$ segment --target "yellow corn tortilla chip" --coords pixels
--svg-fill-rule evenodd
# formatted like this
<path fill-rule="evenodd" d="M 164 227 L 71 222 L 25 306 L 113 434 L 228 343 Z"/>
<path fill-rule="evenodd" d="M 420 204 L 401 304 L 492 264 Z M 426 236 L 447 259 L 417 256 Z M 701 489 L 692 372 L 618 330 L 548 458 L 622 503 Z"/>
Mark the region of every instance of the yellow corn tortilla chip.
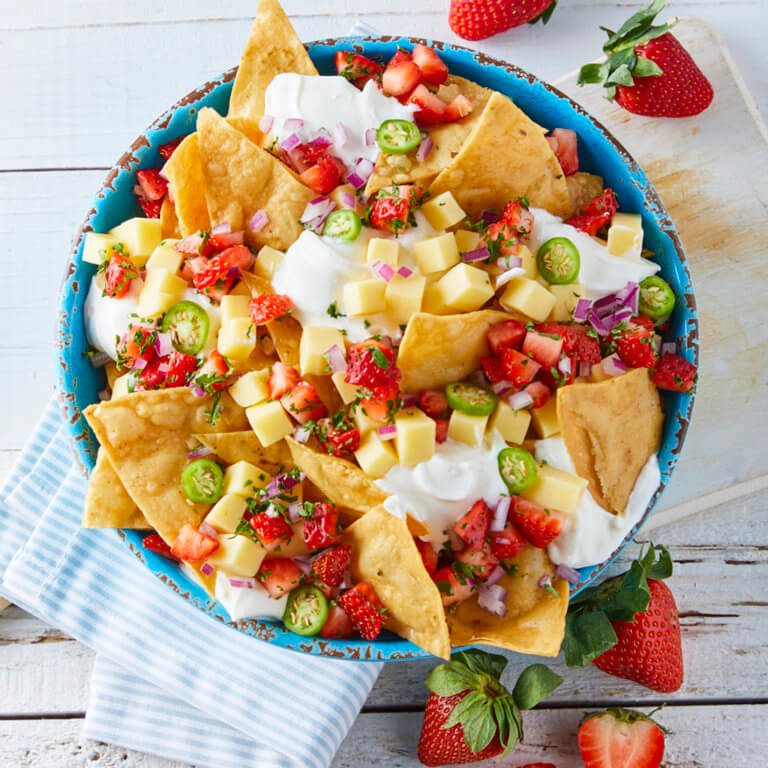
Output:
<path fill-rule="evenodd" d="M 480 357 L 488 355 L 487 331 L 494 324 L 510 318 L 509 314 L 495 310 L 482 310 L 456 315 L 433 315 L 425 313 L 416 313 L 410 318 L 398 352 L 397 364 L 403 374 L 402 389 L 407 392 L 417 392 L 422 389 L 437 388 L 461 379 L 480 367 Z"/>
<path fill-rule="evenodd" d="M 198 137 L 196 133 L 191 133 L 181 142 L 166 163 L 163 170 L 169 181 L 170 194 L 173 199 L 180 234 L 185 237 L 198 231 L 208 231 L 211 227 L 206 200 Z"/>
<path fill-rule="evenodd" d="M 175 205 L 167 195 L 163 200 L 161 207 L 160 219 L 161 221 L 161 234 L 163 239 L 170 238 L 180 239 L 181 235 L 179 227 L 179 221 L 176 212 Z"/>
<path fill-rule="evenodd" d="M 544 549 L 527 546 L 511 561 L 519 567 L 514 577 L 506 575 L 498 582 L 507 591 L 506 604 L 508 612 L 504 619 L 481 609 L 474 598 L 461 603 L 453 614 L 446 614 L 452 645 L 458 646 L 476 643 L 481 643 L 521 653 L 555 657 L 558 653 L 564 636 L 565 620 L 569 599 L 569 584 L 553 576 L 552 583 L 558 594 L 557 598 L 537 585 L 543 575 L 554 576 L 554 567 Z"/>
<path fill-rule="evenodd" d="M 195 434 L 194 437 L 211 450 L 226 464 L 232 464 L 242 460 L 257 465 L 273 475 L 277 474 L 281 468 L 289 468 L 293 466 L 291 454 L 285 441 L 281 440 L 266 447 L 262 445 L 255 433 L 250 430 L 221 433 Z"/>
<path fill-rule="evenodd" d="M 447 101 L 459 94 L 466 96 L 473 104 L 474 109 L 467 117 L 455 122 L 431 127 L 428 132 L 433 142 L 433 147 L 423 162 L 416 159 L 416 150 L 406 155 L 388 155 L 382 152 L 378 157 L 374 170 L 367 183 L 365 194 L 369 195 L 394 183 L 408 183 L 417 181 L 427 185 L 445 168 L 449 165 L 459 152 L 475 126 L 479 122 L 484 109 L 493 92 L 469 80 L 456 76 L 450 75 L 446 84 L 440 88 L 439 95 Z"/>
<path fill-rule="evenodd" d="M 259 119 L 247 117 L 239 117 L 227 116 L 227 122 L 244 135 L 252 142 L 262 147 L 265 136 L 259 125 Z"/>
<path fill-rule="evenodd" d="M 277 0 L 259 0 L 256 17 L 237 72 L 230 99 L 229 116 L 259 118 L 264 115 L 264 100 L 266 89 L 276 75 L 287 72 L 309 75 L 318 75 L 317 71 L 305 48 Z"/>
<path fill-rule="evenodd" d="M 83 528 L 121 528 L 145 530 L 150 528 L 145 518 L 123 486 L 104 449 L 99 449 L 95 466 L 90 476 L 86 496 L 82 524 Z"/>
<path fill-rule="evenodd" d="M 243 410 L 224 392 L 221 398 L 222 411 L 213 425 L 208 424 L 205 412 L 212 407 L 212 397 L 197 398 L 188 387 L 134 393 L 118 399 L 88 406 L 84 414 L 126 490 L 150 524 L 168 544 L 172 544 L 182 526 L 187 523 L 198 524 L 210 505 L 191 504 L 182 491 L 181 476 L 189 461 L 187 454 L 198 443 L 192 435 L 212 431 L 244 429 L 248 424 Z"/>
<path fill-rule="evenodd" d="M 471 214 L 477 216 L 485 209 L 501 210 L 510 199 L 526 196 L 532 206 L 544 208 L 555 215 L 563 216 L 568 213 L 570 202 L 565 177 L 556 158 L 544 136 L 546 130 L 532 121 L 507 97 L 494 91 L 479 120 L 456 157 L 437 177 L 429 189 L 434 196 L 450 190 L 461 206 Z"/>
<path fill-rule="evenodd" d="M 342 541 L 350 546 L 352 551 L 350 569 L 355 581 L 364 580 L 372 586 L 388 613 L 384 626 L 434 655 L 447 659 L 450 655 L 450 642 L 440 593 L 424 567 L 420 554 L 404 521 L 389 514 L 384 508 L 379 506 L 372 509 L 342 532 Z"/>
<path fill-rule="evenodd" d="M 252 142 L 212 109 L 204 108 L 198 114 L 197 131 L 208 212 L 213 227 L 228 222 L 233 231 L 244 230 L 246 243 L 256 248 L 266 244 L 278 249 L 285 249 L 295 241 L 302 231 L 299 219 L 308 203 L 316 196 L 314 192 L 295 179 L 282 163 L 268 152 Z M 267 214 L 268 222 L 264 228 L 254 234 L 249 223 L 254 214 L 260 210 Z"/>
<path fill-rule="evenodd" d="M 638 476 L 650 456 L 658 451 L 661 443 L 663 416 L 659 394 L 646 369 L 636 368 L 620 376 L 597 383 L 577 383 L 557 390 L 557 414 L 566 446 L 579 476 L 588 480 L 590 492 L 600 506 L 614 514 L 623 513 Z"/>
<path fill-rule="evenodd" d="M 584 205 L 596 196 L 602 193 L 603 189 L 603 178 L 597 175 L 585 172 L 578 172 L 565 178 L 568 189 L 569 197 L 569 210 L 565 218 L 569 218 L 576 215 Z"/>

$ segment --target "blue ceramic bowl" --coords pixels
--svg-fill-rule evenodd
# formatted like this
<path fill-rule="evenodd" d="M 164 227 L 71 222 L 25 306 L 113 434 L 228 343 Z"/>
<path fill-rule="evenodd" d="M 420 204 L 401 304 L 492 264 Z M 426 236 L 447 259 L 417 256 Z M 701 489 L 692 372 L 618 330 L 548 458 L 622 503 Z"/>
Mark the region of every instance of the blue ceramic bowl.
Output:
<path fill-rule="evenodd" d="M 570 99 L 551 86 L 509 64 L 465 48 L 407 38 L 343 38 L 311 43 L 306 47 L 321 74 L 334 74 L 334 52 L 354 47 L 367 56 L 387 60 L 399 46 L 410 47 L 418 41 L 436 46 L 452 72 L 509 95 L 534 121 L 550 129 L 561 126 L 575 130 L 579 137 L 580 168 L 597 173 L 617 192 L 622 211 L 642 213 L 646 247 L 655 252 L 663 276 L 674 288 L 678 301 L 667 340 L 674 340 L 686 358 L 698 365 L 698 323 L 693 286 L 680 239 L 659 196 L 635 161 L 607 130 Z M 94 464 L 98 444 L 82 415 L 82 409 L 98 400 L 97 393 L 105 386 L 104 373 L 92 367 L 84 355 L 87 346 L 82 308 L 95 267 L 81 260 L 85 231 L 106 232 L 124 219 L 141 214 L 132 191 L 135 170 L 160 166 L 157 146 L 194 130 L 197 111 L 206 105 L 226 114 L 234 75 L 233 69 L 186 96 L 159 118 L 130 147 L 109 174 L 75 239 L 64 279 L 57 332 L 57 384 L 66 423 L 70 424 L 75 452 L 82 469 L 88 474 Z M 388 632 L 372 643 L 360 639 L 328 640 L 301 637 L 286 630 L 281 623 L 252 620 L 230 624 L 238 630 L 289 649 L 340 658 L 389 661 L 427 656 L 423 650 Z M 669 481 L 680 454 L 692 414 L 694 395 L 664 393 L 666 417 L 659 459 L 662 481 L 643 518 L 605 562 L 582 570 L 582 588 L 597 579 L 639 531 Z M 120 535 L 138 558 L 179 595 L 216 619 L 229 622 L 225 610 L 182 574 L 175 564 L 141 548 L 142 533 L 124 530 Z M 169 592 L 168 600 L 178 599 Z"/>

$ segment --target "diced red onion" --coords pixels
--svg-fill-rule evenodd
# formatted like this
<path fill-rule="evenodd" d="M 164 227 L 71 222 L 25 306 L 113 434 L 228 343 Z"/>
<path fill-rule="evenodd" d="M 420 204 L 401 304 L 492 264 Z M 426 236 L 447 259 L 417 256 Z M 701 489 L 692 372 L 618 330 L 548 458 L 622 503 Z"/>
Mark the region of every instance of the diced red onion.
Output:
<path fill-rule="evenodd" d="M 218 541 L 219 537 L 219 534 L 217 530 L 207 522 L 203 521 L 198 528 L 199 532 L 211 539 Z"/>
<path fill-rule="evenodd" d="M 359 158 L 355 167 L 355 172 L 366 182 L 373 172 L 374 168 L 374 164 L 366 158 Z"/>
<path fill-rule="evenodd" d="M 632 310 L 632 314 L 636 315 L 639 310 L 639 284 L 631 281 L 626 284 L 624 288 L 620 290 L 616 293 L 616 298 L 625 306 Z"/>
<path fill-rule="evenodd" d="M 226 275 L 227 279 L 234 281 L 238 281 L 241 277 L 241 268 L 237 265 L 231 265 L 227 270 Z"/>
<path fill-rule="evenodd" d="M 142 370 L 146 367 L 147 363 L 145 359 L 141 357 L 137 357 L 134 361 L 131 367 L 132 370 Z"/>
<path fill-rule="evenodd" d="M 102 402 L 106 401 L 110 399 L 110 394 L 109 390 L 107 388 L 100 390 L 98 393 L 98 397 L 101 402 Z"/>
<path fill-rule="evenodd" d="M 196 385 L 191 387 L 191 390 L 194 396 L 202 398 L 206 396 L 207 393 L 200 386 Z"/>
<path fill-rule="evenodd" d="M 587 319 L 597 333 L 603 336 L 608 335 L 614 326 L 607 322 L 604 322 L 591 308 L 587 315 Z"/>
<path fill-rule="evenodd" d="M 571 584 L 571 585 L 576 586 L 581 583 L 581 575 L 578 570 L 564 564 L 559 564 L 556 568 L 555 575 Z"/>
<path fill-rule="evenodd" d="M 290 118 L 285 120 L 284 125 L 284 129 L 288 131 L 298 131 L 304 127 L 304 120 L 297 118 Z"/>
<path fill-rule="evenodd" d="M 661 353 L 664 354 L 676 354 L 677 347 L 675 342 L 667 342 L 662 344 Z"/>
<path fill-rule="evenodd" d="M 331 130 L 332 137 L 335 145 L 340 148 L 345 146 L 349 140 L 349 132 L 345 124 L 339 121 Z"/>
<path fill-rule="evenodd" d="M 616 355 L 610 355 L 602 360 L 602 367 L 605 374 L 609 376 L 617 376 L 627 372 L 627 365 Z"/>
<path fill-rule="evenodd" d="M 511 392 L 514 388 L 513 384 L 506 380 L 502 380 L 494 383 L 491 386 L 492 389 L 497 396 L 503 397 Z"/>
<path fill-rule="evenodd" d="M 344 351 L 337 345 L 335 344 L 323 354 L 328 363 L 333 373 L 337 373 L 345 371 L 347 368 L 347 362 L 345 358 Z"/>
<path fill-rule="evenodd" d="M 500 566 L 496 566 L 490 574 L 486 580 L 486 586 L 492 586 L 498 583 L 503 577 L 505 573 L 504 569 Z"/>
<path fill-rule="evenodd" d="M 188 453 L 187 457 L 191 459 L 195 459 L 200 458 L 213 454 L 213 450 L 206 446 L 200 446 L 200 447 Z"/>
<path fill-rule="evenodd" d="M 100 368 L 104 366 L 112 360 L 106 353 L 102 352 L 98 352 L 90 358 L 90 364 L 95 368 Z"/>
<path fill-rule="evenodd" d="M 312 568 L 312 559 L 304 557 L 297 557 L 293 559 L 294 564 L 300 569 L 305 576 L 310 576 Z"/>
<path fill-rule="evenodd" d="M 383 426 L 377 429 L 377 433 L 380 439 L 385 440 L 389 440 L 394 439 L 397 435 L 397 428 L 395 424 Z"/>
<path fill-rule="evenodd" d="M 170 355 L 174 350 L 171 334 L 168 332 L 159 332 L 156 337 L 155 346 L 155 351 L 159 357 L 164 357 Z"/>
<path fill-rule="evenodd" d="M 494 264 L 499 268 L 505 270 L 522 267 L 522 259 L 517 255 L 510 253 L 499 257 Z"/>
<path fill-rule="evenodd" d="M 321 196 L 314 199 L 309 203 L 306 206 L 299 220 L 303 224 L 308 223 L 324 214 L 331 205 L 336 205 L 328 197 Z"/>
<path fill-rule="evenodd" d="M 252 232 L 256 233 L 262 230 L 269 222 L 269 218 L 266 212 L 260 209 L 255 212 L 249 222 L 249 227 Z"/>
<path fill-rule="evenodd" d="M 341 196 L 342 204 L 347 207 L 352 209 L 356 208 L 356 200 L 355 196 L 350 193 L 345 191 Z"/>
<path fill-rule="evenodd" d="M 298 477 L 287 473 L 281 473 L 271 480 L 265 489 L 266 495 L 269 498 L 274 497 L 284 491 L 288 491 L 303 481 L 305 474 L 300 472 Z"/>
<path fill-rule="evenodd" d="M 592 372 L 592 364 L 590 363 L 581 362 L 579 366 L 579 375 L 585 377 L 591 376 Z"/>
<path fill-rule="evenodd" d="M 409 267 L 402 266 L 397 269 L 397 275 L 405 280 L 410 277 L 415 273 Z"/>
<path fill-rule="evenodd" d="M 312 433 L 310 429 L 300 425 L 295 431 L 293 435 L 293 439 L 300 443 L 306 443 Z"/>
<path fill-rule="evenodd" d="M 373 128 L 367 128 L 364 134 L 364 142 L 366 146 L 373 146 L 376 141 L 376 135 L 377 131 Z"/>
<path fill-rule="evenodd" d="M 577 302 L 573 312 L 573 319 L 578 322 L 585 322 L 587 319 L 587 314 L 592 304 L 592 300 L 580 298 Z"/>
<path fill-rule="evenodd" d="M 276 518 L 280 516 L 282 512 L 281 506 L 273 503 L 269 503 L 264 511 L 265 514 L 271 518 Z"/>
<path fill-rule="evenodd" d="M 204 575 L 208 576 L 212 575 L 215 569 L 209 562 L 205 562 L 201 565 L 200 570 Z"/>
<path fill-rule="evenodd" d="M 417 399 L 415 395 L 409 393 L 402 395 L 402 408 L 409 408 L 413 407 L 416 403 Z"/>
<path fill-rule="evenodd" d="M 462 261 L 469 263 L 487 260 L 490 255 L 487 247 L 483 246 L 478 248 L 464 253 L 461 255 Z"/>
<path fill-rule="evenodd" d="M 538 582 L 538 586 L 542 588 L 552 587 L 552 580 L 550 575 L 545 575 L 540 578 Z"/>
<path fill-rule="evenodd" d="M 395 274 L 394 268 L 390 265 L 380 260 L 375 260 L 371 266 L 372 270 L 380 277 L 388 283 L 391 281 Z"/>
<path fill-rule="evenodd" d="M 593 311 L 599 316 L 604 317 L 613 312 L 621 306 L 622 302 L 617 298 L 616 294 L 609 294 L 594 301 L 592 307 Z"/>
<path fill-rule="evenodd" d="M 502 531 L 506 525 L 508 515 L 511 504 L 511 496 L 502 496 L 498 501 L 495 508 L 494 515 L 489 527 L 489 530 L 494 531 Z"/>
<path fill-rule="evenodd" d="M 630 307 L 622 307 L 613 314 L 613 318 L 616 324 L 627 320 L 633 316 L 634 312 Z"/>
<path fill-rule="evenodd" d="M 283 150 L 288 151 L 296 148 L 301 142 L 300 138 L 296 133 L 292 133 L 280 142 L 280 146 Z"/>
<path fill-rule="evenodd" d="M 224 222 L 212 228 L 211 234 L 216 234 L 231 233 L 231 224 L 228 222 Z"/>
<path fill-rule="evenodd" d="M 507 610 L 505 603 L 507 592 L 504 588 L 497 584 L 491 585 L 484 584 L 479 587 L 478 594 L 478 605 L 486 611 L 502 618 L 506 616 Z"/>
<path fill-rule="evenodd" d="M 529 407 L 535 402 L 533 398 L 527 391 L 523 390 L 507 397 L 507 402 L 513 410 L 521 410 Z"/>
<path fill-rule="evenodd" d="M 421 162 L 425 161 L 432 150 L 434 145 L 432 137 L 428 135 L 421 141 L 415 156 L 418 161 Z"/>
<path fill-rule="evenodd" d="M 273 126 L 274 122 L 274 117 L 268 115 L 264 115 L 259 122 L 259 128 L 264 134 L 268 134 L 271 130 Z"/>
<path fill-rule="evenodd" d="M 570 375 L 572 371 L 572 363 L 571 358 L 565 356 L 558 362 L 558 368 L 560 372 L 566 376 Z"/>
<path fill-rule="evenodd" d="M 360 189 L 366 184 L 366 180 L 359 175 L 355 172 L 351 172 L 346 176 L 346 181 L 356 189 Z"/>
<path fill-rule="evenodd" d="M 230 578 L 229 581 L 230 586 L 234 588 L 255 589 L 259 587 L 258 583 L 256 579 L 252 577 L 243 577 L 239 578 Z"/>
<path fill-rule="evenodd" d="M 329 147 L 333 144 L 328 137 L 322 135 L 317 137 L 310 142 L 311 145 L 317 147 L 325 147 L 325 148 Z"/>
<path fill-rule="evenodd" d="M 480 215 L 481 219 L 488 224 L 492 224 L 498 222 L 500 218 L 499 214 L 494 211 L 490 210 L 483 210 Z"/>
<path fill-rule="evenodd" d="M 164 361 L 158 365 L 158 372 L 161 374 L 167 374 L 170 370 L 170 365 L 168 362 Z"/>
<path fill-rule="evenodd" d="M 287 508 L 287 512 L 289 521 L 293 523 L 298 522 L 301 518 L 300 512 L 302 508 L 302 504 L 300 501 L 296 501 L 289 504 Z"/>

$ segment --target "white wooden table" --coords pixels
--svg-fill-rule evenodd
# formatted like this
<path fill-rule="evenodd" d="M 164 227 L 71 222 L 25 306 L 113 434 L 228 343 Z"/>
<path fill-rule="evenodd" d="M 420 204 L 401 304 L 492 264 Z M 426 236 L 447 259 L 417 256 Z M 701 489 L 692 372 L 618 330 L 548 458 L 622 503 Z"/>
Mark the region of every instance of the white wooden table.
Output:
<path fill-rule="evenodd" d="M 0 125 L 0 262 L 4 284 L 0 296 L 0 352 L 4 374 L 0 379 L 3 425 L 0 435 L 0 481 L 6 475 L 51 392 L 53 373 L 53 328 L 59 282 L 70 239 L 108 168 L 139 131 L 181 94 L 237 62 L 256 4 L 251 0 L 214 3 L 204 0 L 125 0 L 119 3 L 102 0 L 0 0 L 0 77 L 5 107 Z M 684 768 L 766 764 L 768 691 L 768 496 L 761 482 L 695 501 L 697 516 L 659 528 L 652 536 L 670 547 L 677 569 L 670 583 L 681 611 L 687 682 L 658 717 L 670 730 L 665 764 Z M 0 766 L 125 766 L 170 768 L 171 763 L 108 746 L 79 742 L 93 655 L 90 650 L 12 606 L 0 614 Z M 339 766 L 412 766 L 426 691 L 422 684 L 431 663 L 413 662 L 387 665 L 334 763 Z M 564 0 L 548 27 L 526 27 L 474 45 L 553 81 L 600 52 L 599 24 L 616 27 L 638 4 L 635 0 L 603 5 L 599 0 Z M 564 671 L 566 683 L 543 707 L 527 716 L 527 744 L 503 764 L 512 766 L 545 759 L 562 768 L 580 767 L 574 736 L 583 711 L 600 706 L 652 706 L 667 698 L 591 669 Z M 358 18 L 380 30 L 458 42 L 447 25 L 448 0 L 326 0 L 284 0 L 299 33 L 305 40 L 343 34 Z M 723 35 L 764 119 L 768 116 L 768 63 L 764 54 L 768 12 L 766 1 L 709 0 L 705 2 L 671 2 L 671 12 L 709 19 Z M 676 499 L 695 499 L 702 490 L 674 486 L 669 493 Z M 513 658 L 510 677 L 530 660 Z"/>

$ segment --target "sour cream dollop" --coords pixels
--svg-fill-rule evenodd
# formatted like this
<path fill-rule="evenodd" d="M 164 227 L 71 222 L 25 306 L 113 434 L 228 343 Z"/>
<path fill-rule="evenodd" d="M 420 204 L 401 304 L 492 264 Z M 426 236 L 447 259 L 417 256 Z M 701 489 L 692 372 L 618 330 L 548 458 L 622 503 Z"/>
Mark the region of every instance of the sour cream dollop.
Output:
<path fill-rule="evenodd" d="M 242 619 L 255 618 L 278 620 L 282 619 L 287 601 L 287 595 L 277 599 L 271 598 L 263 587 L 258 586 L 254 589 L 233 587 L 230 583 L 228 576 L 219 570 L 216 576 L 215 594 L 216 600 L 222 604 L 232 620 L 237 621 Z"/>
<path fill-rule="evenodd" d="M 598 505 L 587 488 L 584 493 L 580 506 L 573 515 L 568 516 L 561 533 L 547 548 L 552 562 L 576 568 L 598 564 L 607 558 L 620 544 L 628 533 L 643 515 L 661 480 L 657 456 L 652 454 L 638 476 L 625 512 L 619 515 L 611 514 Z M 537 441 L 535 451 L 536 459 L 563 471 L 576 474 L 575 467 L 562 437 L 557 436 Z"/>
<path fill-rule="evenodd" d="M 375 482 L 383 490 L 391 495 L 384 503 L 385 510 L 404 520 L 407 512 L 430 528 L 428 539 L 439 549 L 447 538 L 449 528 L 481 497 L 492 507 L 500 497 L 509 493 L 498 471 L 497 454 L 507 443 L 495 431 L 483 446 L 473 447 L 449 439 L 437 445 L 434 455 L 428 460 L 410 468 L 395 465 L 385 476 Z"/>

